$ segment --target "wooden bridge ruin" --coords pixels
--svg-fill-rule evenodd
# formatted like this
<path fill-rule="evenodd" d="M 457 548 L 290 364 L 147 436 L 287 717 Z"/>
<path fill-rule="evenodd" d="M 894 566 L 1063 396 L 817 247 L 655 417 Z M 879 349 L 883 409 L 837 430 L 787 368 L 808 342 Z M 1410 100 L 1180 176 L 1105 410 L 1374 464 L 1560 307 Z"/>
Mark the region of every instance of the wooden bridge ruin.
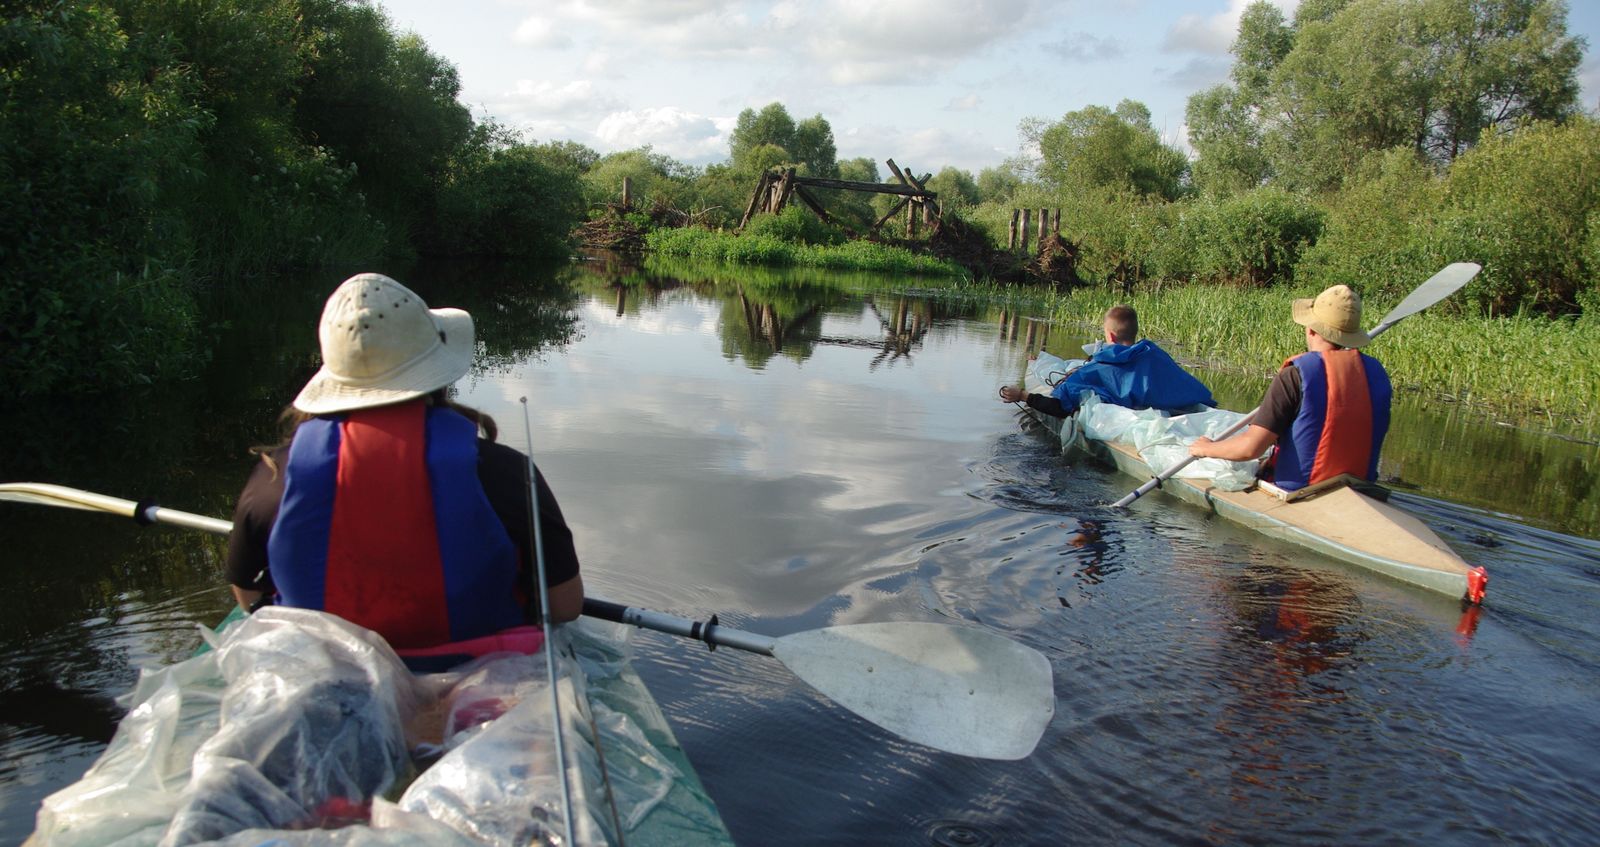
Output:
<path fill-rule="evenodd" d="M 903 171 L 891 158 L 885 162 L 899 183 L 878 183 L 800 176 L 793 167 L 762 173 L 739 224 L 740 230 L 758 213 L 779 213 L 795 198 L 825 222 L 842 227 L 853 236 L 857 235 L 849 226 L 831 215 L 810 189 L 834 189 L 896 195 L 902 199 L 868 228 L 868 233 L 875 232 L 904 209 L 905 213 L 905 237 L 910 238 L 916 235 L 919 222 L 932 227 L 943 219 L 936 193 L 925 188 L 931 173 L 918 178 L 908 169 Z"/>

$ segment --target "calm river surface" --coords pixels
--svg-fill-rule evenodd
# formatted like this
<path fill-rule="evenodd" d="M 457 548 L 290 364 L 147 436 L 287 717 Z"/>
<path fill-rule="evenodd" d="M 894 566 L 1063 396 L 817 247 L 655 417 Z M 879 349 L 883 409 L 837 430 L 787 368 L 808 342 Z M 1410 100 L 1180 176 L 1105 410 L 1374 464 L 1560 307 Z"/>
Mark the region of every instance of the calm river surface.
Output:
<path fill-rule="evenodd" d="M 503 442 L 527 448 L 517 398 L 530 398 L 534 452 L 576 533 L 587 585 L 602 596 L 773 635 L 864 621 L 965 621 L 1040 649 L 1054 664 L 1058 711 L 1034 755 L 1017 763 L 967 760 L 903 743 L 812 693 L 770 660 L 640 632 L 637 661 L 738 842 L 749 844 L 1600 844 L 1600 525 L 1596 446 L 1516 430 L 1408 399 L 1383 463 L 1396 497 L 1493 578 L 1482 615 L 1464 617 L 1460 604 L 1256 535 L 1158 493 L 1120 514 L 1102 507 L 1137 482 L 1098 465 L 1071 462 L 994 395 L 997 385 L 1018 380 L 1044 329 L 980 302 L 896 292 L 891 281 L 761 271 L 617 270 L 591 261 L 556 270 L 440 268 L 393 272 L 436 306 L 464 306 L 477 317 L 483 357 L 460 397 L 499 418 Z M 103 748 L 138 666 L 183 658 L 226 609 L 218 540 L 94 514 L 1 504 L 0 539 L 0 844 L 22 840 L 43 797 L 77 778 Z M 204 378 L 182 386 L 7 415 L 0 478 L 50 481 L 225 517 L 250 465 L 244 449 L 272 438 L 272 417 L 314 369 L 316 315 L 342 274 L 324 273 L 216 304 L 223 345 Z M 1253 406 L 1265 381 L 1206 373 L 1228 406 Z M 1086 331 L 1057 327 L 1048 345 L 1066 355 Z M 1093 523 L 1098 541 L 1073 543 Z"/>

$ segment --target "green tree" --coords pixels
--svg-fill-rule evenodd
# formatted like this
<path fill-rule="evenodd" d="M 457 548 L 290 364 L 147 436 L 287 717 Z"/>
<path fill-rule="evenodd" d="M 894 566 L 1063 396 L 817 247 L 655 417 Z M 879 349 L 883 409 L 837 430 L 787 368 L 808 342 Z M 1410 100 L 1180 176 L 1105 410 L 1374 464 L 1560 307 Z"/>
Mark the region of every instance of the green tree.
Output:
<path fill-rule="evenodd" d="M 800 163 L 806 175 L 820 177 L 833 178 L 838 176 L 837 153 L 831 125 L 819 114 L 801 121 L 796 125 L 790 150 L 795 160 Z"/>
<path fill-rule="evenodd" d="M 340 160 L 356 165 L 357 185 L 402 242 L 432 222 L 431 198 L 456 152 L 468 143 L 474 126 L 467 108 L 456 100 L 461 86 L 454 65 L 432 53 L 414 33 L 398 36 L 378 6 L 337 0 L 299 0 L 308 54 L 300 91 L 294 103 L 294 127 L 307 142 L 329 148 Z"/>
<path fill-rule="evenodd" d="M 927 184 L 928 189 L 937 193 L 941 203 L 947 207 L 973 206 L 980 202 L 981 198 L 977 183 L 969 172 L 952 166 L 946 166 L 930 179 Z"/>
<path fill-rule="evenodd" d="M 1151 124 L 1148 109 L 1140 102 L 1123 100 L 1114 111 L 1096 105 L 1066 114 L 1060 121 L 1039 128 L 1035 141 L 1041 154 L 1038 177 L 1059 190 L 1082 190 L 1086 188 L 1127 189 L 1141 194 L 1173 199 L 1182 193 L 1189 166 L 1183 153 L 1163 143 Z"/>
<path fill-rule="evenodd" d="M 758 112 L 748 107 L 738 115 L 734 129 L 730 134 L 730 148 L 732 163 L 742 170 L 751 170 L 748 161 L 756 149 L 769 146 L 776 147 L 786 152 L 785 161 L 794 161 L 793 157 L 787 153 L 794 148 L 796 125 L 786 109 L 781 103 L 773 102 Z"/>
<path fill-rule="evenodd" d="M 693 179 L 698 175 L 695 169 L 662 154 L 655 153 L 648 146 L 606 155 L 593 164 L 582 177 L 589 204 L 613 203 L 619 200 L 624 177 L 630 180 L 634 206 L 647 206 L 657 200 L 679 208 L 687 205 Z"/>
<path fill-rule="evenodd" d="M 58 392 L 93 391 L 175 375 L 194 362 L 195 292 L 182 272 L 192 244 L 184 208 L 166 201 L 187 195 L 199 182 L 204 158 L 201 140 L 214 118 L 193 103 L 197 83 L 188 70 L 161 63 L 159 45 L 127 35 L 109 4 L 41 2 L 10 8 L 0 28 L 0 168 L 0 251 L 7 271 L 0 279 L 0 379 L 12 399 Z"/>
<path fill-rule="evenodd" d="M 980 202 L 1008 202 L 1022 184 L 1022 179 L 1009 167 L 1004 165 L 985 168 L 978 173 L 976 181 Z"/>
<path fill-rule="evenodd" d="M 1565 5 L 1557 0 L 1359 0 L 1304 4 L 1293 27 L 1284 26 L 1281 13 L 1262 1 L 1251 5 L 1242 18 L 1231 89 L 1211 89 L 1190 100 L 1190 116 L 1200 158 L 1196 180 L 1231 186 L 1263 172 L 1291 187 L 1319 190 L 1335 187 L 1371 152 L 1406 145 L 1438 164 L 1447 165 L 1495 127 L 1504 133 L 1521 121 L 1563 119 L 1576 112 L 1576 69 L 1582 57 L 1584 40 L 1567 35 Z M 1255 166 L 1258 156 L 1269 163 L 1265 171 Z"/>

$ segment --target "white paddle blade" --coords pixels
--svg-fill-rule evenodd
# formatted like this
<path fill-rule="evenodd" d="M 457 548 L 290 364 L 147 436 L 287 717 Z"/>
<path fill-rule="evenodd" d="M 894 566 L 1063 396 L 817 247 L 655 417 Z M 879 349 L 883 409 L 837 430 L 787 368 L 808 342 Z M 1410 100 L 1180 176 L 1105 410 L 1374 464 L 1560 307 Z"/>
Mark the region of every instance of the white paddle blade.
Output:
<path fill-rule="evenodd" d="M 1042 653 L 985 630 L 932 623 L 892 622 L 839 626 L 779 637 L 772 653 L 797 676 L 834 701 L 884 729 L 928 747 L 972 757 L 1015 761 L 1031 754 L 1053 714 L 1055 701 L 1051 666 Z"/>
<path fill-rule="evenodd" d="M 1383 323 L 1392 323 L 1421 311 L 1441 301 L 1463 287 L 1482 270 L 1479 264 L 1467 262 L 1458 262 L 1447 266 L 1420 285 L 1384 318 Z"/>
<path fill-rule="evenodd" d="M 132 518 L 136 507 L 135 502 L 58 485 L 39 483 L 0 483 L 0 500 L 112 513 Z"/>

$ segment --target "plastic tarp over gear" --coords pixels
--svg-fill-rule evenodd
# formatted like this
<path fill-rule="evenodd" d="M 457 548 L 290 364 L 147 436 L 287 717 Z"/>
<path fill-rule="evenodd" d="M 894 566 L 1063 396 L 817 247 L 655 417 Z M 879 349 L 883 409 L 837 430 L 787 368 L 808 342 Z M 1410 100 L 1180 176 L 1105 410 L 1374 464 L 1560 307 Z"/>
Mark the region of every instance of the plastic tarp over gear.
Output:
<path fill-rule="evenodd" d="M 563 842 L 562 784 L 557 773 L 549 681 L 543 655 L 491 654 L 444 674 L 413 675 L 379 636 L 328 614 L 270 606 L 216 634 L 205 631 L 213 649 L 170 667 L 144 672 L 129 698 L 130 708 L 108 748 L 81 780 L 44 800 L 30 844 L 159 847 L 190 845 L 520 845 Z M 669 793 L 683 774 L 655 748 L 632 718 L 584 695 L 587 681 L 620 676 L 627 662 L 624 628 L 583 620 L 556 628 L 557 685 L 573 803 L 573 830 L 579 844 L 616 844 Z"/>
<path fill-rule="evenodd" d="M 1121 442 L 1134 447 L 1154 473 L 1158 474 L 1188 458 L 1188 445 L 1201 435 L 1215 438 L 1244 417 L 1242 413 L 1220 409 L 1209 409 L 1176 415 L 1154 409 L 1136 410 L 1102 401 L 1090 390 L 1081 394 L 1080 406 L 1074 417 L 1076 425 L 1063 428 L 1063 446 L 1070 448 L 1074 438 Z M 1213 458 L 1201 458 L 1177 472 L 1176 477 L 1209 480 L 1220 490 L 1237 491 L 1246 489 L 1254 484 L 1261 463 L 1257 460 L 1235 462 Z M 1054 386 L 1075 369 L 1085 364 L 1085 360 L 1066 360 L 1041 351 L 1031 363 L 1028 372 L 1029 384 L 1035 386 Z"/>

